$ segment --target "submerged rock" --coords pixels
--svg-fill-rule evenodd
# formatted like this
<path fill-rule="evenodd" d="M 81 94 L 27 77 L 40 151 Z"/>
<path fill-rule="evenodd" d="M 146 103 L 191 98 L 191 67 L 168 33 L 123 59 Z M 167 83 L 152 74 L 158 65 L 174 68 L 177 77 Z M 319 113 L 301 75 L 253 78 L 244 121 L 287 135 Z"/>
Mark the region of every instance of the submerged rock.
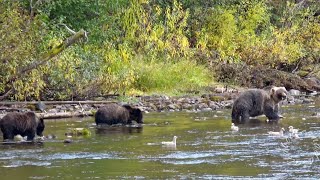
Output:
<path fill-rule="evenodd" d="M 70 139 L 66 139 L 62 142 L 65 143 L 71 143 L 74 142 Z"/>
<path fill-rule="evenodd" d="M 70 136 L 68 137 L 72 136 L 70 137 L 75 136 L 90 136 L 91 134 L 90 130 L 85 128 L 71 128 L 67 133 L 66 131 L 65 136 Z"/>

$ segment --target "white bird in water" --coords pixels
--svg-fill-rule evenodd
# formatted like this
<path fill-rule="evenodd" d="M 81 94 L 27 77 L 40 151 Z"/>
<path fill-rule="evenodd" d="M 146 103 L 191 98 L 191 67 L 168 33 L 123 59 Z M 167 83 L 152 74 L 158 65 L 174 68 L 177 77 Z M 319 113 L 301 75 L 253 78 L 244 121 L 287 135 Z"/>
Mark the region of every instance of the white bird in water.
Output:
<path fill-rule="evenodd" d="M 174 136 L 173 139 L 173 141 L 165 142 L 161 142 L 162 145 L 171 146 L 176 146 L 176 144 L 177 136 Z"/>
<path fill-rule="evenodd" d="M 239 131 L 239 127 L 237 125 L 236 127 L 234 123 L 232 123 L 231 126 L 231 130 L 234 131 Z"/>
<path fill-rule="evenodd" d="M 294 129 L 293 126 L 289 126 L 289 132 L 292 133 L 298 133 L 298 129 Z"/>
<path fill-rule="evenodd" d="M 293 139 L 299 139 L 300 138 L 298 134 L 296 133 L 292 133 L 291 136 Z"/>
<path fill-rule="evenodd" d="M 14 135 L 14 140 L 17 141 L 26 141 L 27 140 L 27 136 L 24 137 L 19 134 L 15 136 Z"/>
<path fill-rule="evenodd" d="M 268 134 L 271 135 L 279 136 L 283 136 L 283 134 L 285 130 L 284 128 L 280 128 L 282 129 L 278 132 L 269 131 Z"/>

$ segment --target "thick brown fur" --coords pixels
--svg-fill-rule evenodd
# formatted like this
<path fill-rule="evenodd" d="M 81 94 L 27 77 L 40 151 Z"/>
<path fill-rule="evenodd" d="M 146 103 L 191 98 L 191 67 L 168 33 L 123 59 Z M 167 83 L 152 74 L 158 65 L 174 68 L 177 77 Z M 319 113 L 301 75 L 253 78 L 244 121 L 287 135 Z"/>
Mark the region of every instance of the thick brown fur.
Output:
<path fill-rule="evenodd" d="M 28 112 L 24 113 L 18 112 L 8 112 L 0 121 L 0 127 L 3 134 L 3 139 L 4 141 L 9 140 L 13 140 L 15 135 L 27 136 L 27 140 L 31 141 L 32 140 L 33 140 L 36 134 L 39 136 L 43 136 L 43 131 L 45 127 L 43 119 L 39 119 L 34 112 Z"/>
<path fill-rule="evenodd" d="M 272 121 L 276 121 L 280 119 L 279 110 L 279 102 L 285 99 L 288 93 L 284 87 L 273 87 L 266 89 L 254 89 L 248 90 L 242 93 L 235 101 L 233 105 L 232 112 L 232 123 L 244 123 L 248 121 L 250 117 L 258 116 L 264 114 L 268 117 L 268 119 Z"/>
<path fill-rule="evenodd" d="M 122 123 L 120 124 L 130 124 L 133 122 L 131 121 L 136 121 L 138 123 L 143 123 L 143 117 L 142 112 L 140 109 L 131 107 L 130 105 L 125 105 L 121 106 L 113 103 L 111 104 L 107 104 L 106 106 L 99 108 L 95 115 L 95 120 L 96 124 L 107 124 L 109 125 Z"/>

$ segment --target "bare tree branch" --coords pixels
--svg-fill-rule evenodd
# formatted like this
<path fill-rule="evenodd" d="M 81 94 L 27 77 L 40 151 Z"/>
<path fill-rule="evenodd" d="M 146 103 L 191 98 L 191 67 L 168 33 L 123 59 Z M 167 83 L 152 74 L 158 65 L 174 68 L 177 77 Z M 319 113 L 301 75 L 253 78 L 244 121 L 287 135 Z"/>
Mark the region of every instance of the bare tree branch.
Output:
<path fill-rule="evenodd" d="M 72 34 L 75 34 L 76 32 L 69 28 L 66 24 L 62 23 L 58 24 L 61 25 L 65 27 L 68 31 L 69 32 Z"/>
<path fill-rule="evenodd" d="M 7 87 L 10 87 L 4 94 L 0 96 L 0 100 L 2 100 L 9 96 L 13 91 L 14 89 L 15 88 L 9 85 L 13 83 L 21 77 L 26 74 L 30 72 L 34 69 L 36 69 L 40 66 L 43 65 L 51 59 L 60 53 L 65 49 L 69 47 L 69 46 L 73 44 L 81 38 L 86 38 L 87 34 L 82 28 L 80 31 L 76 32 L 70 37 L 66 39 L 66 40 L 56 47 L 55 47 L 49 51 L 51 52 L 46 53 L 41 60 L 35 62 L 26 67 L 22 68 L 18 73 L 14 75 L 10 78 L 4 83 Z"/>

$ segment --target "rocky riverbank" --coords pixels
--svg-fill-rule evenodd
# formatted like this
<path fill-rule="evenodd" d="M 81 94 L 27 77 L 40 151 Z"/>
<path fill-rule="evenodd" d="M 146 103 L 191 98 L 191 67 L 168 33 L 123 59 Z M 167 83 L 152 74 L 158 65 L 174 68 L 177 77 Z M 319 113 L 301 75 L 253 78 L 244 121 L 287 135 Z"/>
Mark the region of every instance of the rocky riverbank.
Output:
<path fill-rule="evenodd" d="M 71 113 L 71 115 L 81 115 L 81 112 L 86 112 L 85 115 L 91 115 L 94 113 L 87 113 L 90 112 L 94 112 L 100 107 L 107 103 L 116 102 L 120 104 L 129 104 L 133 106 L 138 107 L 145 112 L 164 112 L 187 111 L 191 112 L 202 111 L 213 111 L 219 109 L 231 109 L 234 99 L 239 95 L 240 91 L 235 91 L 233 92 L 227 92 L 211 93 L 194 96 L 187 95 L 185 96 L 176 96 L 172 97 L 163 95 L 158 95 L 134 97 L 127 97 L 126 100 L 119 100 L 116 98 L 112 98 L 104 99 L 100 101 L 74 101 L 66 103 L 62 102 L 59 105 L 59 102 L 53 104 L 52 102 L 43 102 L 41 110 L 46 112 L 41 114 Z M 320 102 L 319 94 L 315 93 L 306 95 L 296 90 L 289 90 L 290 95 L 287 100 L 282 103 L 285 104 L 292 104 L 315 103 L 319 104 Z M 36 107 L 39 105 L 35 102 L 31 104 L 26 103 L 14 104 L 14 103 L 7 106 L 2 103 L 1 114 L 5 114 L 6 112 L 16 110 L 23 111 L 34 110 L 32 111 L 40 110 Z"/>

